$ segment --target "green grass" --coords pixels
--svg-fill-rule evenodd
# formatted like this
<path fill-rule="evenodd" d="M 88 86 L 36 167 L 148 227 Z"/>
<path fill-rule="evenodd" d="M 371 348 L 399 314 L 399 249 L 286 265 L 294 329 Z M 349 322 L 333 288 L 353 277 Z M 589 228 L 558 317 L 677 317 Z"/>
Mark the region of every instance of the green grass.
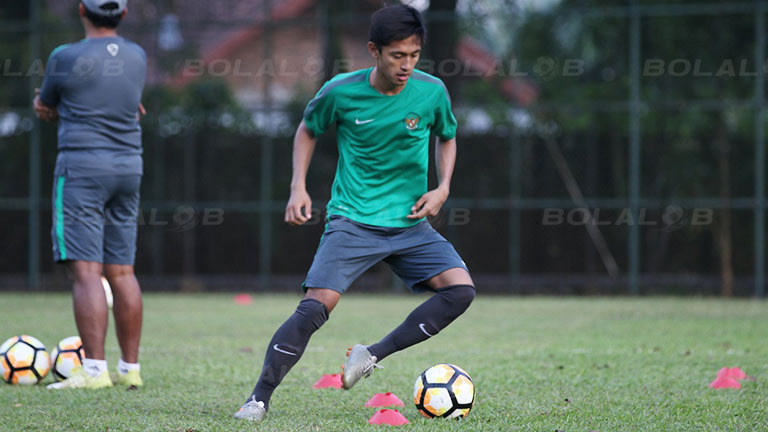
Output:
<path fill-rule="evenodd" d="M 267 420 L 257 427 L 230 418 L 252 389 L 268 342 L 277 326 L 294 310 L 298 296 L 257 296 L 251 306 L 234 305 L 231 295 L 153 295 L 145 295 L 145 319 L 141 358 L 145 388 L 132 392 L 117 388 L 94 391 L 48 392 L 43 386 L 27 387 L 0 385 L 0 431 L 188 431 L 258 430 L 263 431 L 341 431 L 382 429 L 366 423 L 375 410 L 362 407 L 375 392 L 392 391 L 407 403 L 401 411 L 412 423 L 401 430 L 510 431 L 762 431 L 768 423 L 768 303 L 743 300 L 687 299 L 513 298 L 480 296 L 465 315 L 435 338 L 384 360 L 383 368 L 351 390 L 314 390 L 311 386 L 323 373 L 337 373 L 347 347 L 358 342 L 371 343 L 390 331 L 424 297 L 346 296 L 326 324 L 315 336 L 302 359 L 275 393 Z M 472 375 L 478 390 L 476 406 L 464 421 L 427 420 L 418 415 L 410 402 L 414 380 L 423 369 L 441 361 L 460 365 Z M 69 295 L 0 294 L 0 340 L 21 333 L 32 334 L 51 348 L 59 339 L 75 334 Z M 707 386 L 721 366 L 741 366 L 754 380 L 744 382 L 741 390 L 711 390 Z M 106 350 L 112 370 L 120 353 L 111 327 Z"/>

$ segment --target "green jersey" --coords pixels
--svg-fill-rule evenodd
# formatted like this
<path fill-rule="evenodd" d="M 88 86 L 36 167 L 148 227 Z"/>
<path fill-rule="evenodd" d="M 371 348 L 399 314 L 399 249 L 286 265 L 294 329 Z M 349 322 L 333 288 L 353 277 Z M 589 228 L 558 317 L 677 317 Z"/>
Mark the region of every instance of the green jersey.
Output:
<path fill-rule="evenodd" d="M 330 200 L 327 207 L 327 215 L 341 215 L 364 224 L 388 227 L 409 227 L 420 221 L 407 218 L 412 207 L 427 190 L 430 131 L 445 141 L 455 137 L 457 124 L 451 110 L 450 99 L 442 80 L 415 69 L 401 92 L 395 95 L 383 95 L 370 85 L 369 79 L 372 68 L 338 75 L 324 84 L 315 97 L 308 104 L 304 113 L 304 122 L 315 137 L 336 123 L 339 157 Z"/>

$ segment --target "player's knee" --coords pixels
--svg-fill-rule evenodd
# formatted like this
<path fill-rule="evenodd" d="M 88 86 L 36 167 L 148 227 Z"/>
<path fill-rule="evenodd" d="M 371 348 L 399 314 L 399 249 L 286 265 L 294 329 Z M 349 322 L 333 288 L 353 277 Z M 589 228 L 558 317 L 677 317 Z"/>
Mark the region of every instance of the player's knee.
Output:
<path fill-rule="evenodd" d="M 104 264 L 104 270 L 105 276 L 109 279 L 113 279 L 126 276 L 130 276 L 134 274 L 134 267 L 129 265 Z"/>
<path fill-rule="evenodd" d="M 338 302 L 340 298 L 340 293 L 336 291 L 330 289 L 322 288 L 307 288 L 307 291 L 305 295 L 304 299 L 312 299 L 317 301 L 324 305 L 326 309 L 326 313 L 329 314 L 334 308 Z"/>
<path fill-rule="evenodd" d="M 454 306 L 457 311 L 460 311 L 459 314 L 463 313 L 470 305 L 474 299 L 476 292 L 474 287 L 470 285 L 456 285 L 458 286 L 449 287 L 439 292 L 446 298 L 446 300 Z"/>
<path fill-rule="evenodd" d="M 68 274 L 73 281 L 78 283 L 100 281 L 102 270 L 101 266 L 96 263 L 84 262 L 77 261 L 70 264 L 70 265 Z"/>
<path fill-rule="evenodd" d="M 329 318 L 328 310 L 324 304 L 318 300 L 309 298 L 311 299 L 303 299 L 299 304 L 296 310 L 297 313 L 305 318 L 311 324 L 313 331 L 319 329 Z"/>

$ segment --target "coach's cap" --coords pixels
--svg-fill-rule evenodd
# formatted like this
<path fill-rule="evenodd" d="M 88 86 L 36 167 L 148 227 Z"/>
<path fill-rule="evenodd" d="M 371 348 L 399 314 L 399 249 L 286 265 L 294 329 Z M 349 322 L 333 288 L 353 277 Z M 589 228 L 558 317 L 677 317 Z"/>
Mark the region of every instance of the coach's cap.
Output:
<path fill-rule="evenodd" d="M 86 9 L 90 12 L 105 17 L 116 17 L 123 13 L 127 5 L 127 0 L 81 0 Z"/>

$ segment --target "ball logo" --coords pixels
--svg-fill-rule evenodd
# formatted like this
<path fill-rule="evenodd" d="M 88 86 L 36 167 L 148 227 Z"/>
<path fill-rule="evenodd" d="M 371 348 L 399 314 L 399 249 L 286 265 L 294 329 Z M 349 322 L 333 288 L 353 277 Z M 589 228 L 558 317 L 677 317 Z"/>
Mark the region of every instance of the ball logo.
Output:
<path fill-rule="evenodd" d="M 113 56 L 113 57 L 117 55 L 119 51 L 119 45 L 115 44 L 116 43 L 112 43 L 106 46 L 108 53 Z"/>
<path fill-rule="evenodd" d="M 415 130 L 418 126 L 420 120 L 420 116 L 418 114 L 414 113 L 409 113 L 404 120 L 406 129 L 411 130 Z"/>
<path fill-rule="evenodd" d="M 76 76 L 83 78 L 91 77 L 95 75 L 97 70 L 97 62 L 94 58 L 86 57 L 78 57 L 75 61 L 72 70 Z"/>

